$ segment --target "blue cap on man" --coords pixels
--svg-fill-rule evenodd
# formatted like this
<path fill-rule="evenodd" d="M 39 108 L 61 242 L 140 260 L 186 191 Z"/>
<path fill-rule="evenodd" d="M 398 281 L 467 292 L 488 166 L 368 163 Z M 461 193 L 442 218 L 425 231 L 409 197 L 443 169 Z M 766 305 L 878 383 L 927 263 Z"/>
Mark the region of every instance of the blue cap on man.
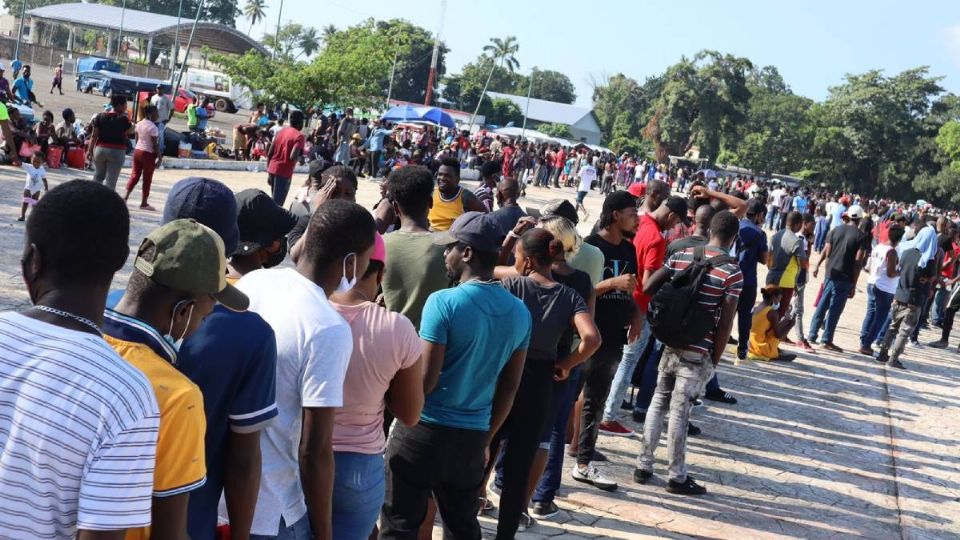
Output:
<path fill-rule="evenodd" d="M 188 177 L 177 182 L 169 192 L 164 209 L 162 223 L 164 224 L 177 219 L 192 219 L 214 230 L 223 240 L 227 257 L 231 256 L 237 249 L 239 243 L 238 208 L 234 193 L 225 184 L 213 179 L 197 177 Z"/>

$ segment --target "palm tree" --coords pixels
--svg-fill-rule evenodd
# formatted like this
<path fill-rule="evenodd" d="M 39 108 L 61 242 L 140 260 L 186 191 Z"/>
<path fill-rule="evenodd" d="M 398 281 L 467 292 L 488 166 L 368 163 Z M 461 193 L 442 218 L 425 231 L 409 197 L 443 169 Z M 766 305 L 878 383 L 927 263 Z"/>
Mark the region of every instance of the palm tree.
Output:
<path fill-rule="evenodd" d="M 302 54 L 309 57 L 319 50 L 321 39 L 316 28 L 310 27 L 305 27 L 301 33 L 298 40 L 298 44 Z"/>
<path fill-rule="evenodd" d="M 322 28 L 322 38 L 325 43 L 328 43 L 331 38 L 339 31 L 336 26 L 332 24 L 329 24 Z"/>
<path fill-rule="evenodd" d="M 243 9 L 243 14 L 250 22 L 250 29 L 247 34 L 252 33 L 252 29 L 255 24 L 265 18 L 265 9 L 267 4 L 266 0 L 247 0 L 247 1 Z"/>
<path fill-rule="evenodd" d="M 494 71 L 498 67 L 507 69 L 512 74 L 519 68 L 520 64 L 514 55 L 518 52 L 519 46 L 514 36 L 508 36 L 504 39 L 496 38 L 490 38 L 491 43 L 483 47 L 484 55 L 489 57 L 491 61 L 491 69 L 482 92 L 474 113 L 471 119 L 470 128 L 471 128 L 478 113 Z"/>

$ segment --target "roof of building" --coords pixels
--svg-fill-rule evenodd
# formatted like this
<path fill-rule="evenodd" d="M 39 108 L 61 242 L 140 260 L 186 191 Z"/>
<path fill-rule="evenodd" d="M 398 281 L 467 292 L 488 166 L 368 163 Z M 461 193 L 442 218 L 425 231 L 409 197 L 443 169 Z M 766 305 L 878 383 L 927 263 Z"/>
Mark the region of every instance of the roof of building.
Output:
<path fill-rule="evenodd" d="M 574 105 L 533 98 L 529 98 L 529 105 L 528 118 L 538 121 L 570 125 L 574 125 L 586 116 L 592 113 L 591 109 L 580 107 Z M 526 96 L 518 96 L 487 91 L 487 95 L 495 99 L 505 99 L 511 101 L 519 107 L 522 111 L 526 111 L 528 99 Z"/>
<path fill-rule="evenodd" d="M 71 25 L 118 31 L 122 28 L 124 33 L 146 37 L 167 38 L 172 42 L 177 33 L 178 17 L 94 3 L 64 3 L 44 6 L 27 11 L 28 15 L 34 18 Z M 193 44 L 198 47 L 206 46 L 216 50 L 240 54 L 254 48 L 264 54 L 268 53 L 262 44 L 243 33 L 223 24 L 208 22 L 198 22 Z M 189 38 L 193 22 L 192 17 L 185 17 L 180 20 L 180 42 L 185 43 Z"/>

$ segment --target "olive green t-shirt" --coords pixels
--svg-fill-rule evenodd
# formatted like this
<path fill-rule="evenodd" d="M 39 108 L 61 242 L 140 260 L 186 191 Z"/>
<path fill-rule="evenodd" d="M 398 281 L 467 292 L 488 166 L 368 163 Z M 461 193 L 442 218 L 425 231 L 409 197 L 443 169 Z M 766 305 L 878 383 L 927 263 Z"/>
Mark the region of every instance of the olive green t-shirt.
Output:
<path fill-rule="evenodd" d="M 387 258 L 382 286 L 385 304 L 390 311 L 398 312 L 406 316 L 419 331 L 422 310 L 428 296 L 434 292 L 448 287 L 449 281 L 444 260 L 444 248 L 433 243 L 431 232 L 415 233 L 400 231 L 394 231 L 384 236 Z"/>

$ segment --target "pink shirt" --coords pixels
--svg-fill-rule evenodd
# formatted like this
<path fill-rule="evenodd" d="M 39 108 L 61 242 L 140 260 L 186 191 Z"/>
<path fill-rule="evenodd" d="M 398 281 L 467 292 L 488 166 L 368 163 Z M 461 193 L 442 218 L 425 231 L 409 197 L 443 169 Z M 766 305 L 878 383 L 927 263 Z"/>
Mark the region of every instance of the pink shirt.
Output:
<path fill-rule="evenodd" d="M 421 356 L 422 344 L 412 323 L 404 316 L 369 302 L 351 306 L 330 303 L 350 326 L 354 344 L 343 386 L 343 407 L 336 409 L 333 436 L 333 449 L 338 452 L 352 452 L 366 454 L 379 454 L 385 450 L 385 439 L 382 427 L 385 403 L 384 397 L 396 373 L 414 365 Z"/>
<path fill-rule="evenodd" d="M 137 136 L 137 141 L 135 146 L 135 150 L 139 150 L 151 153 L 156 153 L 153 142 L 153 138 L 159 136 L 159 131 L 155 123 L 145 117 L 144 119 L 137 123 L 135 128 Z"/>

